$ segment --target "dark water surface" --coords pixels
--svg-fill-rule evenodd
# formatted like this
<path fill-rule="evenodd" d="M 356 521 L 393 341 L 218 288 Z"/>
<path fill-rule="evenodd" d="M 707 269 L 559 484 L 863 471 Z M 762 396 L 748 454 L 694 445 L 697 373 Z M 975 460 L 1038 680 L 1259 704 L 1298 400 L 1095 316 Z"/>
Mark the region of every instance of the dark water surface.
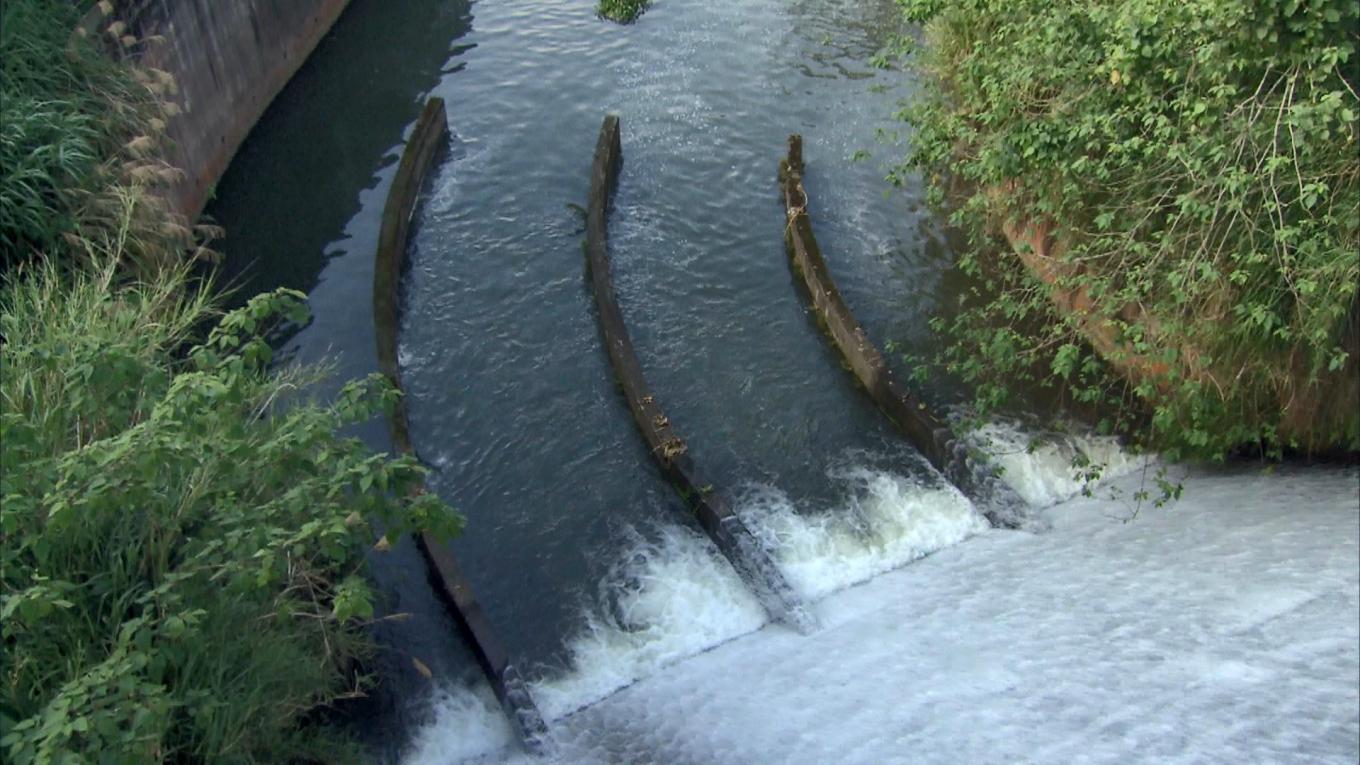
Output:
<path fill-rule="evenodd" d="M 784 253 L 776 172 L 788 132 L 803 133 L 813 223 L 840 287 L 872 337 L 924 352 L 932 341 L 923 321 L 938 300 L 946 264 L 913 189 L 886 196 L 885 169 L 899 150 L 876 143 L 877 130 L 898 130 L 890 115 L 911 90 L 905 74 L 874 70 L 867 61 L 901 28 L 892 0 L 660 0 L 634 25 L 618 26 L 595 19 L 592 0 L 354 3 L 261 122 L 219 186 L 209 213 L 227 230 L 225 272 L 246 293 L 281 285 L 307 290 L 315 318 L 286 343 L 300 361 L 331 360 L 341 380 L 376 371 L 371 306 L 372 264 L 382 206 L 402 145 L 426 95 L 446 99 L 452 140 L 430 174 L 408 255 L 400 349 L 416 447 L 433 468 L 433 487 L 469 519 L 453 548 L 508 649 L 541 676 L 562 671 L 585 608 L 609 595 L 601 584 L 631 539 L 692 522 L 653 466 L 614 384 L 584 276 L 582 213 L 596 133 L 606 111 L 622 116 L 624 165 L 610 228 L 618 294 L 651 384 L 703 472 L 723 491 L 738 493 L 753 483 L 776 486 L 808 512 L 834 506 L 846 489 L 826 475 L 836 465 L 867 462 L 905 475 L 917 470 L 910 452 L 856 386 L 807 310 Z M 472 674 L 430 592 L 418 556 L 404 546 L 374 560 L 392 610 L 413 616 L 384 626 L 390 692 L 416 699 L 424 682 L 406 659 L 415 655 L 444 679 Z M 361 435 L 386 449 L 386 434 L 377 423 Z"/>

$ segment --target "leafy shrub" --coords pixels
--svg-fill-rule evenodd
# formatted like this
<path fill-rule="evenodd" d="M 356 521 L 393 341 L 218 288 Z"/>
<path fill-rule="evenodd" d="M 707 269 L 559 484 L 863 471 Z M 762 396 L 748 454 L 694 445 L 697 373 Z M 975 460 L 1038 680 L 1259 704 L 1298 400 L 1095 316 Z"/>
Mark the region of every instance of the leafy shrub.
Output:
<path fill-rule="evenodd" d="M 1177 457 L 1221 457 L 1246 444 L 1274 453 L 1286 448 L 1359 450 L 1360 253 L 1360 7 L 1351 0 L 964 0 L 903 0 L 909 19 L 926 23 L 926 42 L 918 60 L 930 83 L 926 96 L 905 114 L 917 131 L 904 171 L 923 171 L 932 182 L 935 202 L 955 201 L 953 220 L 973 237 L 960 265 L 978 278 L 979 289 L 957 314 L 934 323 L 952 339 L 944 363 L 976 388 L 983 412 L 1004 406 L 1016 382 L 1034 381 L 1101 413 L 1104 425 Z M 982 258 L 1003 234 L 1018 257 Z"/>
<path fill-rule="evenodd" d="M 87 255 L 97 267 L 68 273 L 48 263 L 11 272 L 0 294 L 0 400 L 0 616 L 4 646 L 0 659 L 0 748 L 7 763 L 210 761 L 237 762 L 334 761 L 347 755 L 343 737 L 303 719 L 357 687 L 352 662 L 368 645 L 361 627 L 374 613 L 362 573 L 363 553 L 382 529 L 388 539 L 417 527 L 451 535 L 461 520 L 434 497 L 417 492 L 423 472 L 410 458 L 388 459 L 336 434 L 338 427 L 364 419 L 397 395 L 377 378 L 351 385 L 330 405 L 305 404 L 298 393 L 308 376 L 267 372 L 271 352 L 262 335 L 274 322 L 304 313 L 301 294 L 285 291 L 262 295 L 221 318 L 205 339 L 189 347 L 212 310 L 206 293 L 188 288 L 183 268 L 137 282 L 120 276 L 116 238 Z"/>
<path fill-rule="evenodd" d="M 599 0 L 597 7 L 597 14 L 602 17 L 620 23 L 628 23 L 634 21 L 650 4 L 650 0 Z"/>

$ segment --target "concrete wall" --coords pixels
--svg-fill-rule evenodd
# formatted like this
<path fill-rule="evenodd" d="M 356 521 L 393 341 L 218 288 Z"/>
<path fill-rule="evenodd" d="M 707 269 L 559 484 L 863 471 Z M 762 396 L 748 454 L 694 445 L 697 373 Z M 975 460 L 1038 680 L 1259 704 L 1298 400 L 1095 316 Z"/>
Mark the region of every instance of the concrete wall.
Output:
<path fill-rule="evenodd" d="M 176 208 L 192 220 L 202 211 L 211 190 L 258 119 L 343 11 L 350 0 L 124 0 L 115 4 L 114 16 L 138 42 L 125 51 L 139 63 L 169 72 L 175 77 L 180 114 L 171 118 L 166 132 L 173 143 L 165 159 L 185 172 L 184 177 L 167 191 Z M 84 26 L 104 30 L 113 19 L 100 19 L 101 11 L 97 6 Z"/>

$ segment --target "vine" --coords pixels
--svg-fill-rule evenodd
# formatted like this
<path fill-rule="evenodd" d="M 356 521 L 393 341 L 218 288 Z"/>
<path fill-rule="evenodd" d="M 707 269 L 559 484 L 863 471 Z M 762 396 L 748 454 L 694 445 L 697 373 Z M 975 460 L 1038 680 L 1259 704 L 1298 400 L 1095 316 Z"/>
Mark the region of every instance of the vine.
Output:
<path fill-rule="evenodd" d="M 903 0 L 908 19 L 925 25 L 924 40 L 908 59 L 928 80 L 927 94 L 901 115 L 915 130 L 911 152 L 892 179 L 923 172 L 933 203 L 951 206 L 951 221 L 970 236 L 958 265 L 977 282 L 955 311 L 932 322 L 949 341 L 939 363 L 972 386 L 982 415 L 1007 407 L 1018 383 L 1038 385 L 1099 414 L 1099 427 L 1174 458 L 1220 459 L 1245 449 L 1277 457 L 1287 451 L 1360 450 L 1360 373 L 1360 99 L 1356 66 L 1360 61 L 1360 7 L 1343 0 L 1138 0 L 1122 3 L 1022 0 Z M 992 257 L 1001 244 L 1015 256 Z"/>

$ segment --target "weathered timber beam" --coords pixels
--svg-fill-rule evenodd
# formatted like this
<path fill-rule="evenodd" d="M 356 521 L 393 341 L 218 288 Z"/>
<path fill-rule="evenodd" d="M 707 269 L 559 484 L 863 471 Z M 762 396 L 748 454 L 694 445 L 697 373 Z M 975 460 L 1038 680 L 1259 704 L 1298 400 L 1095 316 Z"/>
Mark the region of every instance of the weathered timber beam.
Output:
<path fill-rule="evenodd" d="M 379 369 L 400 392 L 402 385 L 397 353 L 400 310 L 400 281 L 412 216 L 427 172 L 448 132 L 443 99 L 429 98 L 405 148 L 386 201 L 382 218 L 374 274 L 374 312 Z M 495 634 L 466 578 L 461 573 L 450 550 L 431 535 L 423 532 L 416 536 L 418 546 L 425 558 L 437 593 L 458 623 L 502 707 L 528 752 L 544 753 L 551 745 L 548 729 L 519 672 Z M 414 455 L 404 395 L 398 401 L 389 420 L 394 448 L 402 454 Z"/>
<path fill-rule="evenodd" d="M 774 563 L 767 550 L 717 493 L 697 476 L 685 442 L 678 436 L 649 388 L 628 331 L 613 287 L 608 246 L 607 218 L 622 159 L 619 117 L 610 114 L 604 120 L 596 146 L 587 213 L 586 261 L 597 305 L 601 334 L 617 378 L 638 427 L 655 461 L 693 512 L 702 527 L 760 599 L 770 616 L 806 633 L 816 628 L 813 616 Z"/>
<path fill-rule="evenodd" d="M 1015 528 L 1025 524 L 1028 505 L 1006 484 L 998 479 L 985 457 L 968 449 L 951 428 L 897 380 L 878 349 L 869 339 L 840 294 L 814 236 L 807 208 L 808 200 L 803 181 L 802 138 L 795 134 L 788 138 L 788 156 L 780 162 L 780 179 L 786 207 L 786 245 L 792 264 L 811 296 L 813 307 L 825 325 L 827 333 L 862 386 L 888 418 L 938 471 L 974 501 L 993 526 Z"/>

